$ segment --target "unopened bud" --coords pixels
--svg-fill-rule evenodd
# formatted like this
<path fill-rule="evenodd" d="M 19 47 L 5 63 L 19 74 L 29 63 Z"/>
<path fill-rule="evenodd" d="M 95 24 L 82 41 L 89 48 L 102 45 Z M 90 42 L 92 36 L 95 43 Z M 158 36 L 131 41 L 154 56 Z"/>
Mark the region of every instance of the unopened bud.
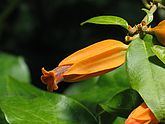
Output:
<path fill-rule="evenodd" d="M 151 33 L 155 34 L 155 35 L 160 43 L 165 46 L 165 20 L 161 21 L 156 27 L 152 28 L 148 28 L 147 31 Z"/>

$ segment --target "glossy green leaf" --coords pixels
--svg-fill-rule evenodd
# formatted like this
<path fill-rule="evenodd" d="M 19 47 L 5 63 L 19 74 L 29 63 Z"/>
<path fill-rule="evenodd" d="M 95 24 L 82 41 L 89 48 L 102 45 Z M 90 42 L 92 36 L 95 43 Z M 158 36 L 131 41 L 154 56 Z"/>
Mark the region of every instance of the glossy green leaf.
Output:
<path fill-rule="evenodd" d="M 45 97 L 42 96 L 30 99 L 22 97 L 15 97 L 7 98 L 1 102 L 1 107 L 3 110 L 9 123 L 18 124 L 26 123 L 27 124 L 33 124 L 37 123 L 46 124 L 58 124 L 56 123 L 63 124 L 96 124 L 96 120 L 95 119 L 83 106 L 79 104 L 75 101 L 68 98 L 64 96 L 56 95 L 53 96 L 49 94 L 45 94 Z"/>
<path fill-rule="evenodd" d="M 0 53 L 0 71 L 1 69 L 0 73 L 1 77 L 0 75 L 0 99 L 4 98 L 3 97 L 3 96 L 10 95 L 14 92 L 24 94 L 24 91 L 27 89 L 29 89 L 29 93 L 27 94 L 32 93 L 32 92 L 28 86 L 26 87 L 20 87 L 21 84 L 17 83 L 15 84 L 11 82 L 18 81 L 19 81 L 23 83 L 30 83 L 30 76 L 29 71 L 26 64 L 25 63 L 22 57 L 13 56 L 8 54 L 2 53 Z"/>
<path fill-rule="evenodd" d="M 73 85 L 65 91 L 66 94 L 77 100 L 81 102 L 85 105 L 89 107 L 93 112 L 95 112 L 97 104 L 99 104 L 108 100 L 120 92 L 130 88 L 130 86 L 128 82 L 127 75 L 124 64 L 123 66 L 113 71 L 99 77 L 93 78 Z"/>
<path fill-rule="evenodd" d="M 30 81 L 30 76 L 29 71 L 22 57 L 18 57 L 3 53 L 0 53 L 0 71 L 1 69 L 0 73 L 1 77 L 0 75 L 0 97 L 1 101 L 3 100 L 4 96 L 7 96 L 9 92 L 6 92 L 5 88 L 6 90 L 7 88 L 9 91 L 9 87 L 3 87 L 7 84 L 4 83 L 7 83 L 8 79 L 8 77 L 13 77 L 18 80 L 23 82 L 27 82 L 26 83 Z M 4 115 L 0 109 L 0 123 L 3 124 L 7 124 L 7 122 L 4 116 Z M 20 86 L 18 85 L 17 85 L 18 87 Z M 4 90 L 5 92 L 3 92 Z"/>
<path fill-rule="evenodd" d="M 2 101 L 4 97 L 5 97 L 10 94 L 10 92 L 6 92 L 8 89 L 8 91 L 10 90 L 9 86 L 7 86 L 9 80 L 8 79 L 9 77 L 13 77 L 18 80 L 23 82 L 27 82 L 26 83 L 30 81 L 30 76 L 29 71 L 26 64 L 25 63 L 22 57 L 18 57 L 3 53 L 0 53 L 0 71 L 1 69 L 0 73 L 1 77 L 0 75 L 0 100 Z M 3 124 L 7 124 L 7 123 L 4 117 L 4 115 L 0 110 L 0 116 L 1 114 L 0 119 L 1 117 L 0 122 Z M 16 85 L 19 87 L 19 86 L 17 83 Z M 20 89 L 23 91 L 24 91 L 24 89 Z M 14 90 L 17 91 L 17 89 Z M 11 94 L 13 95 L 12 92 Z"/>
<path fill-rule="evenodd" d="M 112 124 L 124 124 L 126 119 L 125 118 L 117 117 Z"/>
<path fill-rule="evenodd" d="M 142 10 L 146 12 L 147 14 L 147 21 L 146 19 L 147 23 L 146 21 L 147 25 L 151 23 L 153 20 L 153 13 L 152 13 L 147 9 L 143 8 Z"/>
<path fill-rule="evenodd" d="M 113 113 L 108 113 L 103 111 L 102 114 L 101 112 L 99 117 L 100 123 L 98 124 L 124 124 L 126 119 L 127 118 L 124 118 L 120 117 Z"/>
<path fill-rule="evenodd" d="M 0 102 L 0 106 L 6 117 L 9 123 L 20 124 L 24 123 L 28 124 L 35 123 L 40 123 L 44 124 L 51 123 L 72 124 L 82 123 L 91 124 L 96 124 L 97 120 L 96 119 L 89 110 L 82 105 L 76 101 L 72 99 L 65 96 L 60 95 L 41 91 L 41 90 L 35 88 L 31 85 L 29 84 L 24 84 L 15 80 L 8 78 L 9 82 L 4 86 L 9 88 L 7 89 L 6 90 L 6 94 Z M 79 115 L 80 116 L 75 116 L 75 115 Z M 18 91 L 15 90 L 18 89 Z M 23 90 L 20 89 L 22 88 Z"/>
<path fill-rule="evenodd" d="M 148 56 L 154 56 L 154 54 L 151 48 L 153 47 L 156 42 L 157 44 L 157 41 L 152 35 L 148 34 L 147 33 L 143 39 L 145 42 L 146 49 Z"/>
<path fill-rule="evenodd" d="M 0 78 L 3 77 L 9 76 L 13 77 L 18 80 L 22 82 L 30 82 L 30 77 L 29 70 L 22 57 L 13 56 L 8 54 L 2 53 L 0 53 L 0 73 L 1 77 Z"/>
<path fill-rule="evenodd" d="M 8 124 L 2 111 L 0 109 L 0 124 Z"/>
<path fill-rule="evenodd" d="M 152 36 L 149 37 L 144 39 L 146 40 L 144 41 L 139 38 L 138 38 L 131 42 L 127 54 L 127 69 L 130 82 L 132 88 L 139 92 L 139 93 L 146 103 L 151 110 L 152 110 L 159 121 L 164 122 L 165 118 L 165 95 L 164 97 L 165 91 L 165 82 L 164 84 L 165 78 L 165 68 L 164 64 L 160 61 L 159 61 L 157 57 L 153 56 L 150 49 L 145 42 L 151 42 L 152 44 Z"/>
<path fill-rule="evenodd" d="M 1 76 L 0 81 L 1 85 L 0 86 L 0 100 L 3 100 L 4 98 L 14 96 L 12 97 L 17 96 L 22 96 L 30 98 L 33 97 L 42 95 L 39 89 L 38 91 L 35 87 L 25 83 L 21 82 L 20 82 L 12 77 L 4 77 L 4 78 L 3 80 Z"/>
<path fill-rule="evenodd" d="M 165 47 L 157 45 L 154 45 L 152 48 L 152 50 L 159 59 L 165 64 Z"/>
<path fill-rule="evenodd" d="M 129 89 L 125 90 L 117 94 L 110 99 L 104 103 L 101 103 L 101 107 L 106 111 L 110 113 L 113 113 L 125 118 L 130 114 L 132 110 L 136 108 L 141 102 L 142 104 L 142 102 L 141 98 L 137 92 L 132 89 Z"/>
<path fill-rule="evenodd" d="M 128 25 L 127 21 L 120 17 L 114 16 L 96 16 L 98 17 L 94 17 L 85 21 L 86 22 L 82 22 L 81 25 L 83 25 L 87 23 L 101 24 L 104 25 L 118 25 L 125 28 L 126 29 L 128 29 Z"/>

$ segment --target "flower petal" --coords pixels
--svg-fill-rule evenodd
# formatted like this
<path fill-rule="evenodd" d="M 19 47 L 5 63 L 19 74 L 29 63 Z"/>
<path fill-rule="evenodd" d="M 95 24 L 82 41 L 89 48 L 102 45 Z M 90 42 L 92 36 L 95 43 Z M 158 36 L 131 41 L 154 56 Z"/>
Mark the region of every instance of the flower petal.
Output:
<path fill-rule="evenodd" d="M 94 73 L 89 74 L 85 74 L 75 75 L 77 74 L 69 75 L 63 75 L 64 77 L 64 81 L 69 82 L 74 82 L 83 80 L 96 76 L 103 74 L 104 74 L 113 70 L 115 69 L 109 69 L 111 70 L 106 70 Z"/>
<path fill-rule="evenodd" d="M 73 64 L 73 65 L 69 70 L 64 73 L 64 76 L 74 74 L 90 74 L 102 71 L 111 70 L 121 65 L 125 62 L 125 55 L 127 47 L 123 46 L 125 47 L 120 46 L 120 47 L 118 46 L 114 47 L 113 45 L 113 48 L 98 54 L 96 55 L 95 53 L 95 56 L 91 56 L 90 58 L 87 58 L 78 62 L 78 63 Z"/>
<path fill-rule="evenodd" d="M 119 41 L 111 39 L 106 39 L 108 40 L 104 40 L 100 42 L 98 42 L 82 49 L 72 54 L 63 60 L 59 63 L 59 66 L 64 65 L 73 64 L 78 63 L 78 62 L 92 57 L 100 54 L 115 48 L 118 47 L 128 48 L 126 47 L 128 46 Z"/>
<path fill-rule="evenodd" d="M 156 118 L 152 112 L 147 106 L 145 103 L 143 103 L 138 107 L 130 114 L 128 118 L 125 122 L 125 124 L 158 124 L 158 122 Z"/>
<path fill-rule="evenodd" d="M 45 85 L 46 83 L 47 87 L 48 91 L 52 92 L 53 90 L 57 90 L 58 88 L 57 84 L 62 81 L 64 80 L 63 73 L 64 73 L 72 66 L 70 65 L 66 66 L 61 66 L 57 67 L 54 69 L 50 71 L 46 71 L 43 67 L 42 70 L 43 75 L 41 76 L 41 80 Z"/>

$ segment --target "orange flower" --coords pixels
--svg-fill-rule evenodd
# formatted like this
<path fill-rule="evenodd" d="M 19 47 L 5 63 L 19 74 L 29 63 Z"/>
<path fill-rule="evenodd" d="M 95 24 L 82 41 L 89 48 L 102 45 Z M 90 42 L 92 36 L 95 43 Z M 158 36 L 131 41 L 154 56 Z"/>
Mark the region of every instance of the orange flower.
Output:
<path fill-rule="evenodd" d="M 48 90 L 51 91 L 58 89 L 58 88 L 57 84 L 63 80 L 67 82 L 73 82 L 83 80 L 91 77 L 100 75 L 110 71 L 116 68 L 121 65 L 125 62 L 125 53 L 128 47 L 128 46 L 119 41 L 110 39 L 109 39 L 94 44 L 89 46 L 74 53 L 69 56 L 60 62 L 58 66 L 54 69 L 50 71 L 46 71 L 43 67 L 42 70 L 43 75 L 41 77 L 42 82 L 47 85 Z"/>
<path fill-rule="evenodd" d="M 145 103 L 142 103 L 141 105 L 134 110 L 133 111 L 129 116 L 127 120 L 126 119 L 125 124 L 158 124 L 158 122 L 156 118 L 152 112 L 147 106 Z"/>
<path fill-rule="evenodd" d="M 165 20 L 161 21 L 156 27 L 152 28 L 148 28 L 148 32 L 154 33 L 156 36 L 159 42 L 163 44 L 161 45 L 164 45 L 165 47 Z"/>

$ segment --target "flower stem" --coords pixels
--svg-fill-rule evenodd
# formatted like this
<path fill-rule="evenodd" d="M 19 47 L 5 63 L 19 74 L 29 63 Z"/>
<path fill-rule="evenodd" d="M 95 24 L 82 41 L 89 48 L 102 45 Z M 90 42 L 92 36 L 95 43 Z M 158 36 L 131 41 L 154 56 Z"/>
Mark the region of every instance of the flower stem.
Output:
<path fill-rule="evenodd" d="M 150 8 L 149 12 L 150 10 L 151 14 L 154 14 L 158 7 L 156 6 L 158 5 L 152 4 L 154 5 Z M 148 19 L 147 15 L 143 18 L 142 22 L 147 22 L 147 17 Z"/>
<path fill-rule="evenodd" d="M 158 4 L 158 8 L 165 9 L 165 6 L 159 3 Z"/>

